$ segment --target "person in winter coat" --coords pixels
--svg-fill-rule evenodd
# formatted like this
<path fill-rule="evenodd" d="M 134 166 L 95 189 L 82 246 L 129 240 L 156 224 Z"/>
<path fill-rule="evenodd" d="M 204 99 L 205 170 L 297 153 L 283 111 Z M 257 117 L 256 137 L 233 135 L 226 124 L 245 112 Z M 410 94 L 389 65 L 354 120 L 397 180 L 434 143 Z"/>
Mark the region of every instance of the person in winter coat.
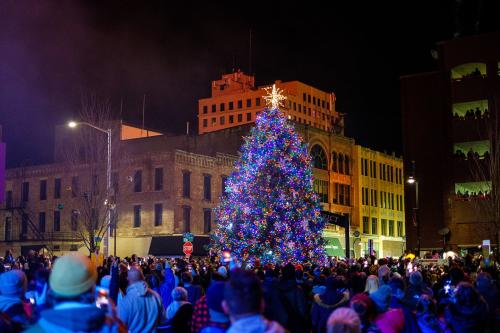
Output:
<path fill-rule="evenodd" d="M 429 295 L 423 294 L 420 298 L 417 304 L 416 315 L 419 328 L 421 333 L 443 333 L 450 331 L 446 330 L 445 323 L 438 318 L 437 313 L 437 309 L 436 305 L 434 301 Z"/>
<path fill-rule="evenodd" d="M 168 322 L 171 326 L 173 332 L 180 333 L 189 333 L 190 329 L 191 319 L 193 311 L 193 305 L 187 301 L 188 294 L 186 290 L 182 287 L 176 287 L 172 292 L 172 297 L 173 301 L 167 308 L 166 314 Z"/>
<path fill-rule="evenodd" d="M 215 282 L 208 288 L 206 297 L 210 318 L 210 320 L 207 325 L 199 333 L 225 333 L 228 328 L 230 323 L 229 318 L 224 312 L 222 306 L 222 302 L 224 298 L 224 292 L 225 284 L 222 282 Z"/>
<path fill-rule="evenodd" d="M 124 297 L 118 306 L 119 317 L 128 327 L 130 333 L 141 333 L 156 332 L 156 328 L 164 318 L 164 311 L 161 298 L 157 293 L 149 289 L 144 279 L 143 273 L 137 268 L 133 266 L 128 273 L 128 286 Z"/>
<path fill-rule="evenodd" d="M 166 267 L 164 271 L 164 279 L 161 285 L 160 286 L 160 293 L 162 300 L 163 305 L 165 309 L 171 304 L 172 300 L 172 291 L 176 286 L 175 277 L 173 272 L 171 268 L 170 267 Z"/>
<path fill-rule="evenodd" d="M 284 329 L 279 323 L 266 320 L 262 315 L 264 307 L 262 288 L 259 280 L 253 272 L 243 270 L 236 268 L 231 271 L 231 277 L 230 281 L 226 283 L 224 290 L 224 298 L 222 305 L 224 312 L 230 316 L 231 325 L 227 333 L 285 333 Z"/>
<path fill-rule="evenodd" d="M 376 314 L 374 304 L 370 297 L 364 293 L 359 293 L 352 297 L 350 302 L 350 306 L 358 315 L 361 321 L 361 333 L 379 333 L 380 331 L 373 322 Z"/>
<path fill-rule="evenodd" d="M 500 322 L 497 323 L 496 315 L 497 311 L 500 307 L 500 296 L 498 290 L 493 282 L 490 274 L 485 272 L 480 272 L 477 277 L 475 284 L 476 288 L 480 295 L 481 295 L 488 305 L 488 318 L 487 327 L 489 328 L 490 332 L 494 332 L 495 325 L 499 325 Z"/>
<path fill-rule="evenodd" d="M 268 268 L 265 272 L 264 279 L 262 284 L 263 290 L 263 294 L 265 303 L 264 314 L 265 318 L 279 322 L 283 326 L 287 325 L 288 319 L 288 314 L 282 302 L 281 294 L 279 288 L 279 282 L 274 273 L 272 269 Z"/>
<path fill-rule="evenodd" d="M 41 312 L 41 317 L 37 324 L 29 328 L 26 333 L 77 332 L 126 332 L 126 329 L 116 316 L 111 302 L 107 310 L 96 306 L 94 298 L 94 290 L 97 278 L 97 272 L 95 267 L 88 258 L 80 254 L 61 256 L 56 260 L 49 278 L 50 293 L 49 295 L 55 307 Z"/>
<path fill-rule="evenodd" d="M 422 294 L 426 294 L 432 297 L 433 293 L 431 289 L 426 286 L 422 275 L 420 271 L 415 271 L 410 274 L 409 279 L 409 285 L 406 291 L 406 294 L 403 301 L 412 311 L 415 311 L 417 303 L 419 299 Z"/>
<path fill-rule="evenodd" d="M 367 279 L 366 280 L 365 290 L 363 291 L 369 295 L 378 290 L 379 286 L 379 284 L 378 277 L 375 275 L 369 275 Z"/>
<path fill-rule="evenodd" d="M 322 333 L 326 332 L 326 323 L 331 313 L 338 308 L 347 305 L 349 300 L 349 291 L 345 287 L 340 280 L 334 277 L 328 277 L 326 281 L 326 289 L 324 293 L 320 295 L 318 294 L 314 295 L 311 316 L 312 324 L 314 333 Z"/>
<path fill-rule="evenodd" d="M 374 321 L 375 325 L 379 328 L 382 333 L 398 333 L 403 331 L 404 325 L 404 315 L 401 309 L 390 309 L 390 305 L 392 296 L 392 291 L 390 287 L 386 285 L 383 285 L 375 292 L 370 295 L 370 297 L 375 304 L 376 314 Z"/>
<path fill-rule="evenodd" d="M 0 275 L 0 312 L 1 312 L 9 316 L 13 323 L 21 327 L 26 327 L 29 323 L 29 318 L 27 313 L 25 310 L 25 304 L 23 301 L 27 283 L 25 273 L 20 270 L 11 270 Z"/>
<path fill-rule="evenodd" d="M 295 267 L 291 264 L 287 264 L 283 269 L 282 278 L 278 286 L 281 303 L 287 314 L 287 320 L 285 324 L 285 328 L 292 333 L 296 332 L 298 333 L 303 332 L 308 330 L 306 323 L 308 323 L 306 309 L 306 298 L 301 287 L 297 285 L 295 274 Z"/>
<path fill-rule="evenodd" d="M 460 282 L 454 292 L 454 301 L 449 303 L 445 311 L 445 320 L 453 333 L 470 333 L 468 332 L 480 333 L 485 331 L 488 315 L 488 306 L 484 300 L 473 286 L 466 282 Z"/>
<path fill-rule="evenodd" d="M 192 304 L 195 304 L 197 300 L 203 296 L 203 290 L 200 285 L 194 284 L 193 283 L 193 279 L 192 274 L 188 272 L 184 272 L 183 274 L 182 272 L 182 278 L 183 286 L 186 290 L 188 294 L 188 302 Z"/>
<path fill-rule="evenodd" d="M 403 301 L 405 294 L 405 283 L 403 279 L 399 277 L 393 276 L 389 282 L 389 286 L 391 287 L 392 293 L 390 308 L 395 309 L 401 309 L 404 315 L 404 328 L 402 332 L 407 333 L 419 333 L 418 325 L 414 314 L 411 310 Z"/>

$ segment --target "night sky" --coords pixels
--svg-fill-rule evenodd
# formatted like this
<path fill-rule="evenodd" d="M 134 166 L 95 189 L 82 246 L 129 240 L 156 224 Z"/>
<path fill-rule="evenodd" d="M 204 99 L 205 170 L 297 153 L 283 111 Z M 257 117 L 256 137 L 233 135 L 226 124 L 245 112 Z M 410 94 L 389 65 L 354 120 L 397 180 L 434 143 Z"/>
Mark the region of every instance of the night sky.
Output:
<path fill-rule="evenodd" d="M 14 1 L 2 0 L 0 4 L 0 123 L 3 127 L 3 138 L 7 145 L 7 163 L 9 167 L 50 162 L 52 157 L 54 126 L 65 122 L 78 112 L 82 93 L 93 93 L 110 98 L 116 116 L 120 117 L 120 100 L 123 100 L 122 120 L 141 124 L 142 95 L 146 94 L 146 127 L 177 133 L 184 131 L 186 120 L 196 124 L 197 99 L 210 96 L 210 82 L 235 68 L 247 71 L 249 66 L 249 31 L 252 30 L 252 70 L 259 85 L 279 80 L 298 80 L 336 94 L 338 111 L 348 113 L 346 135 L 356 138 L 357 143 L 380 150 L 401 152 L 399 76 L 432 70 L 435 65 L 430 52 L 437 41 L 451 38 L 455 30 L 453 5 L 456 1 L 365 1 L 338 1 L 326 8 L 324 2 L 285 2 L 274 5 L 235 1 L 227 4 L 217 1 L 205 1 L 179 8 L 165 1 Z"/>

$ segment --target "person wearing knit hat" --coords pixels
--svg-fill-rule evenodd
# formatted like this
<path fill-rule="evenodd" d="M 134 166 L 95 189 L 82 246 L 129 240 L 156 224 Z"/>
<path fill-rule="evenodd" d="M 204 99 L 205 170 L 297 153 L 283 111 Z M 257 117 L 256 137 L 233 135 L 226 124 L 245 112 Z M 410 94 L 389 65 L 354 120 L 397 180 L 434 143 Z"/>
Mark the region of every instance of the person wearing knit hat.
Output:
<path fill-rule="evenodd" d="M 229 326 L 229 318 L 224 312 L 222 306 L 222 302 L 224 298 L 224 293 L 225 283 L 221 282 L 214 282 L 207 290 L 206 298 L 206 302 L 209 310 L 210 320 L 206 327 L 204 327 L 199 333 L 221 333 L 226 332 Z"/>
<path fill-rule="evenodd" d="M 7 314 L 11 318 L 13 322 L 24 327 L 29 324 L 29 319 L 24 307 L 23 299 L 25 290 L 26 290 L 27 280 L 23 271 L 19 270 L 13 270 L 0 274 L 0 312 Z"/>
<path fill-rule="evenodd" d="M 359 317 L 355 311 L 349 308 L 343 307 L 335 310 L 329 317 L 327 323 L 327 333 L 334 333 L 338 332 L 349 333 L 361 333 L 361 322 Z"/>
<path fill-rule="evenodd" d="M 97 272 L 95 267 L 86 256 L 80 254 L 64 255 L 56 260 L 49 278 L 50 296 L 55 304 L 53 308 L 41 312 L 41 317 L 37 324 L 28 329 L 26 332 L 31 333 L 48 332 L 102 332 L 115 331 L 122 332 L 126 330 L 114 314 L 112 300 L 107 310 L 97 307 L 95 302 L 94 291 L 97 278 Z"/>
<path fill-rule="evenodd" d="M 217 271 L 222 277 L 227 278 L 227 268 L 224 266 L 220 266 Z"/>
<path fill-rule="evenodd" d="M 409 276 L 409 285 L 406 291 L 406 294 L 403 301 L 406 304 L 410 307 L 411 311 L 415 311 L 417 303 L 419 299 L 422 294 L 426 294 L 432 297 L 433 295 L 432 289 L 426 287 L 423 277 L 420 271 L 413 271 Z"/>
<path fill-rule="evenodd" d="M 377 315 L 374 320 L 375 325 L 379 328 L 382 333 L 397 332 L 401 332 L 404 327 L 404 315 L 402 309 L 389 309 L 391 301 L 392 293 L 391 287 L 384 285 L 380 286 L 378 290 L 369 296 L 372 300 L 374 302 Z"/>

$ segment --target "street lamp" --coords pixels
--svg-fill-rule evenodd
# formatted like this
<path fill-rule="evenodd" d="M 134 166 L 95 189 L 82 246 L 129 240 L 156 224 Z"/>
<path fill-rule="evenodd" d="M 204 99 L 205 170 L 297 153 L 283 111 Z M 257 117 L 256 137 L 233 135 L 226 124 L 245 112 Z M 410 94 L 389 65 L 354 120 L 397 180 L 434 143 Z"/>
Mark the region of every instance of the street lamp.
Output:
<path fill-rule="evenodd" d="M 420 222 L 418 218 L 419 202 L 418 182 L 415 178 L 414 176 L 409 176 L 407 183 L 411 185 L 415 185 L 415 206 L 413 210 L 414 210 L 414 217 L 417 228 L 417 256 L 421 255 L 420 254 L 421 245 L 420 228 Z"/>
<path fill-rule="evenodd" d="M 72 121 L 68 122 L 68 127 L 75 128 L 80 125 L 88 126 L 101 132 L 107 134 L 107 165 L 106 176 L 107 180 L 106 187 L 106 203 L 108 207 L 106 215 L 106 222 L 108 227 L 105 234 L 104 241 L 105 248 L 104 252 L 104 256 L 107 257 L 109 253 L 109 236 L 111 229 L 110 195 L 111 193 L 111 128 L 105 129 L 99 127 L 87 122 L 79 122 Z M 115 221 L 114 234 L 114 256 L 116 256 L 116 223 Z"/>

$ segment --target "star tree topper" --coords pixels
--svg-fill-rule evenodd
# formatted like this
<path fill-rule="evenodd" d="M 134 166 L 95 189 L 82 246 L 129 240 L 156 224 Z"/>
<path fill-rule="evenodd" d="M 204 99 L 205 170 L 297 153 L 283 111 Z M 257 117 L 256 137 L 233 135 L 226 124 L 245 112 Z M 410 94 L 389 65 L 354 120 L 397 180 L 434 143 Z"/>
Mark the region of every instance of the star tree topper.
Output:
<path fill-rule="evenodd" d="M 266 91 L 267 95 L 263 96 L 263 97 L 266 102 L 267 106 L 271 108 L 272 109 L 277 109 L 282 106 L 284 106 L 282 102 L 288 98 L 282 94 L 283 90 L 276 87 L 274 83 L 272 87 L 263 88 Z"/>

